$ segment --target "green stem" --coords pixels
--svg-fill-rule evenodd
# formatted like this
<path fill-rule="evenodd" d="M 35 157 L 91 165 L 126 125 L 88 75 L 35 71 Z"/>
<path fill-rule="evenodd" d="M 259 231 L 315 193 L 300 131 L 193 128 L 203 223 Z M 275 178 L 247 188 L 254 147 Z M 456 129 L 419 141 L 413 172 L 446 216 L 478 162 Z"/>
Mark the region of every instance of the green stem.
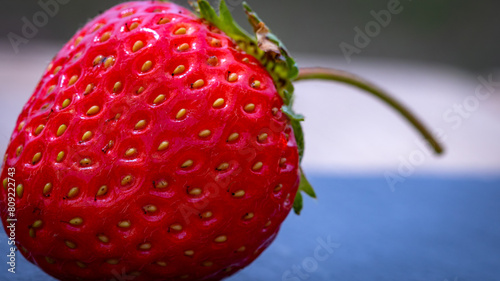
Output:
<path fill-rule="evenodd" d="M 412 124 L 433 148 L 436 153 L 439 154 L 443 153 L 443 149 L 441 146 L 429 131 L 407 108 L 376 86 L 369 82 L 353 74 L 344 71 L 326 68 L 300 68 L 298 76 L 295 81 L 315 79 L 338 81 L 344 83 L 357 87 L 372 94 L 380 99 L 397 111 Z"/>

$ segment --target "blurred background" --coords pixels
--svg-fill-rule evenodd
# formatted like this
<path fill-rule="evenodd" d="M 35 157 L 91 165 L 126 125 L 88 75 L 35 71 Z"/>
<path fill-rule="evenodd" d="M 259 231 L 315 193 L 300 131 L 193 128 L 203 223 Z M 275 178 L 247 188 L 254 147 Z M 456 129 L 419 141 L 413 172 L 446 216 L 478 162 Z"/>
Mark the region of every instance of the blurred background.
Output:
<path fill-rule="evenodd" d="M 309 53 L 333 56 L 342 56 L 338 45 L 344 41 L 352 44 L 354 33 L 353 28 L 357 26 L 363 29 L 366 24 L 374 19 L 370 11 L 386 10 L 391 2 L 400 2 L 401 12 L 392 16 L 391 21 L 357 58 L 383 58 L 413 60 L 444 64 L 460 67 L 473 71 L 489 71 L 498 67 L 500 60 L 500 19 L 497 14 L 500 7 L 499 1 L 489 0 L 470 1 L 466 0 L 415 1 L 407 0 L 392 1 L 388 0 L 339 0 L 335 1 L 315 0 L 302 1 L 296 0 L 279 0 L 269 1 L 249 0 L 248 2 L 280 37 L 293 53 Z M 51 18 L 47 25 L 40 29 L 32 43 L 39 43 L 49 41 L 62 44 L 72 36 L 77 28 L 82 27 L 87 20 L 102 11 L 123 1 L 115 0 L 63 0 L 68 4 L 60 5 L 62 12 Z M 41 8 L 37 1 L 4 1 L 2 3 L 2 23 L 0 30 L 3 41 L 9 32 L 20 33 L 22 25 L 21 17 L 31 18 Z M 246 20 L 241 8 L 242 0 L 228 0 L 227 2 L 240 23 L 246 24 Z M 175 0 L 176 3 L 187 6 L 187 1 Z"/>
<path fill-rule="evenodd" d="M 290 215 L 275 243 L 253 264 L 229 280 L 450 280 L 500 280 L 500 223 L 500 93 L 500 2 L 491 0 L 466 1 L 354 0 L 320 1 L 277 0 L 269 1 L 248 0 L 249 4 L 282 40 L 301 66 L 322 66 L 347 70 L 373 81 L 409 107 L 435 132 L 445 147 L 446 153 L 440 157 L 435 156 L 410 126 L 388 107 L 366 94 L 347 86 L 328 82 L 301 82 L 296 84 L 296 109 L 305 115 L 306 149 L 304 169 L 317 191 L 319 200 L 306 199 L 302 216 Z M 31 94 L 49 61 L 69 38 L 93 16 L 122 1 L 71 0 L 11 1 L 4 0 L 0 13 L 0 151 L 5 151 L 18 114 Z M 12 33 L 21 36 L 26 21 L 33 22 L 35 14 L 45 13 L 42 4 L 56 1 L 58 8 L 32 36 L 18 45 L 11 43 Z M 0 280 L 52 280 L 25 261 L 20 259 L 17 274 L 8 273 L 6 265 L 0 267 Z M 226 0 L 240 24 L 248 28 L 239 0 Z M 326 260 L 319 260 L 313 252 L 327 240 L 332 246 Z M 0 235 L 0 253 L 7 253 L 6 235 Z M 176 3 L 186 6 L 186 1 L 177 0 Z"/>

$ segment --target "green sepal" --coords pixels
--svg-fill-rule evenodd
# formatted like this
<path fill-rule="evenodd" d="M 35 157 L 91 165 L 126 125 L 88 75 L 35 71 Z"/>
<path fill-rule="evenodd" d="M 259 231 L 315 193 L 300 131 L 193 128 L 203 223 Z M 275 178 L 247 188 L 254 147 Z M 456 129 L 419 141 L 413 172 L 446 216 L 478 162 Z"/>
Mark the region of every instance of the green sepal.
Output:
<path fill-rule="evenodd" d="M 257 44 L 256 40 L 251 37 L 246 31 L 235 22 L 224 0 L 220 2 L 219 11 L 219 16 L 217 13 L 207 0 L 199 0 L 197 7 L 201 17 L 214 25 L 223 31 L 240 45 L 244 43 L 249 44 Z"/>
<path fill-rule="evenodd" d="M 301 191 L 298 191 L 295 198 L 293 205 L 293 209 L 295 213 L 295 214 L 300 215 L 301 211 L 303 207 L 303 198 L 300 192 Z"/>
<path fill-rule="evenodd" d="M 303 157 L 305 148 L 304 137 L 302 126 L 300 122 L 304 121 L 305 119 L 303 115 L 295 113 L 292 108 L 294 100 L 294 96 L 293 94 L 294 88 L 292 84 L 291 83 L 287 89 L 284 92 L 285 101 L 288 101 L 288 106 L 286 102 L 282 107 L 282 111 L 290 120 L 293 129 L 296 142 L 298 147 L 299 155 L 300 163 Z"/>
<path fill-rule="evenodd" d="M 284 106 L 283 105 L 282 110 L 289 118 L 290 119 L 296 121 L 304 121 L 304 116 L 300 114 L 295 113 L 289 106 Z"/>
<path fill-rule="evenodd" d="M 307 179 L 302 169 L 301 167 L 300 169 L 301 177 L 299 186 L 293 205 L 294 212 L 299 216 L 303 207 L 303 199 L 302 192 L 315 199 L 317 198 L 314 190 L 312 186 L 308 180 Z"/>
<path fill-rule="evenodd" d="M 289 106 L 291 107 L 293 106 L 294 98 L 294 88 L 293 84 L 290 83 L 287 89 L 286 88 L 283 92 L 283 94 L 285 102 L 284 103 Z"/>
<path fill-rule="evenodd" d="M 284 102 L 285 105 L 291 108 L 293 107 L 294 100 L 295 98 L 294 93 L 295 89 L 292 83 L 288 83 L 287 87 L 281 92 L 283 92 L 282 95 Z"/>
<path fill-rule="evenodd" d="M 304 153 L 305 146 L 304 135 L 301 123 L 297 120 L 292 119 L 290 122 L 292 126 L 294 132 L 295 140 L 297 144 L 299 156 L 300 164 L 302 160 Z"/>
<path fill-rule="evenodd" d="M 317 197 L 313 187 L 312 186 L 306 177 L 304 172 L 302 168 L 300 168 L 301 176 L 299 187 L 299 191 L 301 191 L 303 192 L 312 198 L 316 199 Z"/>

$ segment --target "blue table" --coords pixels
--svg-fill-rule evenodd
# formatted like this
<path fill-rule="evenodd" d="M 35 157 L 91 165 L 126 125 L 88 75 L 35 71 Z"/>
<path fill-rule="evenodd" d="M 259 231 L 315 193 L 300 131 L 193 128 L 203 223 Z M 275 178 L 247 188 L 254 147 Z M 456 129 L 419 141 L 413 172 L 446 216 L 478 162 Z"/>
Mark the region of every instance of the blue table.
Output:
<path fill-rule="evenodd" d="M 379 280 L 471 281 L 476 280 L 487 281 L 500 280 L 500 178 L 465 177 L 461 178 L 431 177 L 410 177 L 392 191 L 383 177 L 367 178 L 310 176 L 310 180 L 316 188 L 319 200 L 305 199 L 305 207 L 302 216 L 289 215 L 277 239 L 263 255 L 249 267 L 227 280 L 234 281 L 274 280 L 291 281 L 311 280 L 315 281 L 346 280 Z M 18 259 L 17 274 L 8 273 L 6 264 L 8 249 L 6 236 L 3 232 L 0 236 L 1 269 L 0 280 L 54 280 L 26 261 Z"/>

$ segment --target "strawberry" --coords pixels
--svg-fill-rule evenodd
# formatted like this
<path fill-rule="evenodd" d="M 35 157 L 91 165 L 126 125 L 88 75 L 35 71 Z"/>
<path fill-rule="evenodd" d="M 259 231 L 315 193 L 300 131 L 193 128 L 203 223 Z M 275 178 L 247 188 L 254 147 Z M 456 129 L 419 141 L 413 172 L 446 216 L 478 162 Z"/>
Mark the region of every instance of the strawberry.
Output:
<path fill-rule="evenodd" d="M 108 280 L 125 274 L 139 280 L 219 280 L 236 272 L 253 261 L 275 238 L 282 222 L 293 207 L 298 214 L 302 206 L 301 191 L 314 197 L 314 192 L 301 171 L 299 163 L 303 153 L 304 143 L 300 122 L 304 118 L 292 111 L 293 89 L 291 82 L 297 78 L 299 71 L 283 45 L 249 7 L 245 7 L 257 38 L 249 35 L 234 22 L 225 4 L 221 2 L 220 15 L 204 0 L 194 4 L 197 14 L 174 4 L 154 1 L 129 2 L 113 7 L 85 25 L 56 55 L 20 115 L 5 155 L 1 177 L 4 188 L 0 193 L 0 213 L 6 232 L 11 219 L 16 218 L 16 244 L 27 259 L 58 279 L 67 280 L 81 279 Z M 312 78 L 310 71 L 297 79 Z"/>

